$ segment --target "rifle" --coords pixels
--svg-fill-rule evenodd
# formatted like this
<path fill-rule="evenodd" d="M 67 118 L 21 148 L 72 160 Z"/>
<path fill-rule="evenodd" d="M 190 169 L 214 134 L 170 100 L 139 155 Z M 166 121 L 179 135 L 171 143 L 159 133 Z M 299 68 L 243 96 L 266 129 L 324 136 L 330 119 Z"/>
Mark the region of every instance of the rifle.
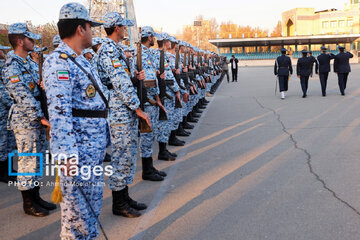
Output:
<path fill-rule="evenodd" d="M 181 84 L 180 78 L 181 78 L 177 73 L 176 75 L 176 70 L 179 69 L 179 64 L 180 58 L 179 47 L 176 47 L 175 52 L 175 71 L 174 75 L 179 86 L 182 90 L 186 90 L 186 87 L 182 85 Z"/>
<path fill-rule="evenodd" d="M 44 59 L 43 56 L 43 51 L 45 51 L 48 49 L 46 48 L 42 49 L 42 41 L 40 45 L 39 62 L 39 85 L 38 85 L 40 93 L 40 101 L 42 112 L 44 113 L 44 117 L 48 120 L 49 120 L 49 117 L 47 105 L 47 99 L 45 91 L 43 90 L 41 86 L 43 82 L 43 69 L 42 71 Z M 50 127 L 47 126 L 46 129 L 46 136 L 48 141 L 50 141 Z"/>
<path fill-rule="evenodd" d="M 165 96 L 166 97 L 172 100 L 172 96 L 168 95 L 166 92 L 166 84 L 164 79 L 160 78 L 160 75 L 164 73 L 165 72 L 164 59 L 164 50 L 160 50 L 160 73 L 158 77 L 158 81 L 159 85 L 160 95 L 159 95 L 161 103 L 164 105 Z M 160 107 L 159 112 L 159 120 L 168 120 L 166 113 Z"/>
<path fill-rule="evenodd" d="M 147 91 L 144 85 L 144 80 L 139 80 L 138 83 L 138 94 L 140 102 L 140 107 L 144 112 L 145 110 L 145 102 L 148 101 L 147 96 Z M 137 44 L 137 68 L 138 72 L 141 72 L 142 70 L 142 46 L 140 40 Z M 148 133 L 152 132 L 152 129 L 151 128 L 144 119 L 140 118 L 139 119 L 139 125 L 140 133 Z M 139 33 L 141 33 L 141 28 L 139 28 Z"/>

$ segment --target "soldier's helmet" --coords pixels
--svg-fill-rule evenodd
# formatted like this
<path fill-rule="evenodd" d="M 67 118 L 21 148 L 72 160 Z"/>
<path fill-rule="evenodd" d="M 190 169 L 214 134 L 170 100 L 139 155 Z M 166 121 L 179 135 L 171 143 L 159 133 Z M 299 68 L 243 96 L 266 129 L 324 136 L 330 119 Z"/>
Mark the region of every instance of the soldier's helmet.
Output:
<path fill-rule="evenodd" d="M 8 31 L 8 34 L 20 34 L 25 36 L 31 39 L 38 40 L 42 38 L 42 36 L 31 32 L 25 23 L 13 23 L 15 24 L 11 24 Z"/>
<path fill-rule="evenodd" d="M 158 38 L 159 36 L 159 34 L 155 33 L 155 32 L 152 27 L 149 26 L 145 26 L 141 28 L 141 37 L 146 37 L 153 36 Z"/>
<path fill-rule="evenodd" d="M 130 20 L 127 20 L 123 19 L 119 12 L 110 12 L 105 15 L 103 19 L 104 23 L 104 28 L 109 28 L 117 26 L 133 26 L 135 25 L 134 21 Z"/>
<path fill-rule="evenodd" d="M 76 19 L 81 19 L 86 21 L 90 23 L 92 27 L 94 27 L 102 25 L 102 23 L 94 21 L 91 19 L 86 8 L 81 4 L 73 2 L 74 3 L 68 3 L 62 6 L 61 10 L 60 8 L 59 20 L 71 19 L 75 20 Z"/>

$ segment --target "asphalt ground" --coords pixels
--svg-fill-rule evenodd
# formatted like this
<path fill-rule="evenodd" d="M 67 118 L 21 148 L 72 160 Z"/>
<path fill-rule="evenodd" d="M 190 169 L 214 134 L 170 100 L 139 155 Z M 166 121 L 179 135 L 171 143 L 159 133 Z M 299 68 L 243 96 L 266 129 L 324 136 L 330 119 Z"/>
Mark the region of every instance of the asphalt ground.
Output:
<path fill-rule="evenodd" d="M 103 207 L 100 219 L 110 239 L 230 239 L 253 240 L 261 239 L 282 240 L 356 240 L 360 239 L 360 163 L 359 159 L 360 151 L 360 65 L 353 65 L 345 96 L 340 96 L 335 73 L 330 73 L 327 98 L 321 96 L 320 83 L 316 75 L 310 80 L 307 98 L 303 100 L 299 80 L 294 76 L 290 79 L 288 97 L 284 100 L 274 94 L 275 80 L 272 67 L 251 67 L 239 69 L 239 80 L 236 84 L 224 81 L 206 109 L 191 136 L 183 139 L 187 142 L 185 147 L 170 148 L 180 155 L 175 162 L 155 161 L 156 167 L 167 172 L 168 176 L 165 181 L 156 183 L 141 180 L 141 161 L 138 161 L 135 183 L 130 186 L 131 197 L 150 206 L 140 218 L 130 219 L 112 215 L 112 202 L 111 191 L 105 186 Z M 60 227 L 60 214 L 59 209 L 46 218 L 33 218 L 23 213 L 20 193 L 13 187 L 0 184 L 0 239 L 59 239 Z M 53 187 L 42 187 L 42 193 L 45 199 L 49 199 Z M 46 177 L 45 182 L 54 180 Z"/>

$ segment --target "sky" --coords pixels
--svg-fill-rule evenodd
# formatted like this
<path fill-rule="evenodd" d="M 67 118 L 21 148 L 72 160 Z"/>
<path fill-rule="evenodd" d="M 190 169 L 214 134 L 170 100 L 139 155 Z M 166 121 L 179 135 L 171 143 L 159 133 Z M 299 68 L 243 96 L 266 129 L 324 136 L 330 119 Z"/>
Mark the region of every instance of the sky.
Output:
<path fill-rule="evenodd" d="M 181 33 L 183 25 L 193 24 L 193 22 L 197 16 L 203 15 L 205 19 L 215 18 L 219 24 L 229 21 L 239 25 L 249 25 L 253 27 L 260 27 L 271 31 L 281 19 L 281 13 L 292 8 L 303 7 L 310 7 L 316 10 L 321 10 L 335 8 L 340 10 L 344 8 L 344 4 L 350 2 L 350 0 L 273 0 L 179 0 L 175 1 L 169 0 L 134 0 L 135 10 L 138 26 L 150 25 L 157 29 L 173 34 Z M 30 20 L 36 25 L 48 22 L 57 22 L 61 6 L 66 3 L 71 2 L 76 2 L 85 3 L 85 0 L 0 0 L 0 9 L 2 10 L 0 16 L 0 23 L 8 24 Z"/>

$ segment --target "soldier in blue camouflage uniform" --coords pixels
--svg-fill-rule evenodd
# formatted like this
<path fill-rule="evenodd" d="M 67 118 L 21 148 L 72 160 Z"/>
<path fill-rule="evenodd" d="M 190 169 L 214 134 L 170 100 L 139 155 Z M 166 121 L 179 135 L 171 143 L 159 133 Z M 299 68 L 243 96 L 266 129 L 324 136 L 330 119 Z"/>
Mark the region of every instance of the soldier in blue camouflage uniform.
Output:
<path fill-rule="evenodd" d="M 4 64 L 5 66 L 6 55 L 4 51 L 10 49 L 10 47 L 2 46 L 0 44 L 0 182 L 8 183 L 10 181 L 16 181 L 16 177 L 10 176 L 8 174 L 8 163 L 9 165 L 8 157 L 8 153 L 13 151 L 16 147 L 15 140 L 12 131 L 7 130 L 7 121 L 9 110 L 12 104 L 12 102 L 8 94 L 5 90 L 4 84 L 2 80 L 1 74 Z"/>
<path fill-rule="evenodd" d="M 128 20 L 124 20 L 118 12 L 110 12 L 104 16 L 104 27 L 107 35 L 98 51 L 97 58 L 98 69 L 101 80 L 104 82 L 110 91 L 110 119 L 112 148 L 111 163 L 114 172 L 110 177 L 110 189 L 112 190 L 113 202 L 112 210 L 113 214 L 131 218 L 142 216 L 138 210 L 143 210 L 147 208 L 146 204 L 138 203 L 129 197 L 128 186 L 133 183 L 136 167 L 136 163 L 138 152 L 138 146 L 137 142 L 138 132 L 138 117 L 145 119 L 150 124 L 149 116 L 140 109 L 140 102 L 136 92 L 137 79 L 141 80 L 145 80 L 145 71 L 135 72 L 136 78 L 132 78 L 131 68 L 128 64 L 123 50 L 119 45 L 119 41 L 123 40 L 127 26 L 133 26 L 133 22 Z"/>
<path fill-rule="evenodd" d="M 159 95 L 159 90 L 158 86 L 155 87 L 147 88 L 147 97 L 149 101 L 145 103 L 145 112 L 149 114 L 150 119 L 152 128 L 152 133 L 141 133 L 140 137 L 142 162 L 143 172 L 142 177 L 144 180 L 157 181 L 162 181 L 167 174 L 154 168 L 152 154 L 153 156 L 153 146 L 157 136 L 159 113 L 158 107 L 161 107 L 165 112 L 165 109 L 160 100 Z M 155 33 L 152 27 L 146 26 L 141 29 L 142 58 L 141 60 L 143 69 L 145 72 L 145 80 L 157 80 L 155 63 L 154 56 L 150 49 L 151 46 L 154 46 L 154 37 L 158 37 L 159 35 Z M 159 77 L 165 78 L 165 72 Z M 156 102 L 156 105 L 152 105 L 150 102 Z M 135 68 L 138 68 L 137 63 Z"/>
<path fill-rule="evenodd" d="M 164 87 L 165 95 L 162 100 L 164 104 L 167 114 L 167 120 L 159 120 L 158 125 L 157 135 L 157 139 L 159 143 L 159 150 L 158 159 L 160 160 L 171 161 L 175 160 L 176 157 L 177 156 L 167 150 L 166 145 L 169 140 L 175 119 L 175 97 L 180 98 L 179 93 L 179 87 L 172 73 L 172 71 L 168 61 L 169 57 L 166 51 L 170 46 L 169 35 L 165 33 L 160 33 L 157 39 L 157 43 L 160 49 L 154 49 L 154 59 L 158 74 L 159 81 L 163 81 Z M 164 78 L 160 77 L 160 51 L 164 51 Z"/>
<path fill-rule="evenodd" d="M 39 76 L 33 68 L 27 58 L 28 52 L 33 50 L 34 46 L 34 40 L 42 37 L 30 32 L 25 23 L 16 23 L 10 25 L 8 34 L 9 42 L 14 47 L 14 52 L 6 62 L 2 73 L 2 77 L 7 91 L 14 102 L 10 110 L 9 117 L 9 123 L 10 129 L 14 131 L 17 147 L 19 153 L 41 153 L 41 146 L 40 137 L 42 125 L 49 126 L 48 122 L 44 117 L 39 101 L 40 91 L 40 87 L 38 84 Z M 45 216 L 49 214 L 49 210 L 55 209 L 56 205 L 46 202 L 40 198 L 39 192 L 40 188 L 36 186 L 36 182 L 40 180 L 42 176 L 34 176 L 35 173 L 39 173 L 40 163 L 36 156 L 28 157 L 18 156 L 18 173 L 22 173 L 17 177 L 18 183 L 18 189 L 22 192 L 24 213 L 35 216 Z"/>
<path fill-rule="evenodd" d="M 60 37 L 58 34 L 54 36 L 53 40 L 52 44 L 53 43 L 54 48 L 57 48 L 60 44 L 62 42 Z"/>
<path fill-rule="evenodd" d="M 84 49 L 91 46 L 92 26 L 102 25 L 91 20 L 85 7 L 78 3 L 68 3 L 61 8 L 59 17 L 58 28 L 62 41 L 55 51 L 47 57 L 44 63 L 44 79 L 47 98 L 49 115 L 51 126 L 51 152 L 54 159 L 59 162 L 63 168 L 60 177 L 60 181 L 63 198 L 61 205 L 61 240 L 86 239 L 96 239 L 98 235 L 98 229 L 96 218 L 100 215 L 103 197 L 104 177 L 101 171 L 99 175 L 93 173 L 94 169 L 102 169 L 106 148 L 110 143 L 109 124 L 107 118 L 107 101 L 105 92 L 97 72 L 92 66 L 81 54 Z M 91 170 L 90 174 L 86 176 L 80 173 L 74 176 L 68 172 L 72 169 L 85 167 Z M 78 163 L 70 162 L 68 158 L 78 158 Z M 68 159 L 61 159 L 60 154 L 65 154 Z"/>

